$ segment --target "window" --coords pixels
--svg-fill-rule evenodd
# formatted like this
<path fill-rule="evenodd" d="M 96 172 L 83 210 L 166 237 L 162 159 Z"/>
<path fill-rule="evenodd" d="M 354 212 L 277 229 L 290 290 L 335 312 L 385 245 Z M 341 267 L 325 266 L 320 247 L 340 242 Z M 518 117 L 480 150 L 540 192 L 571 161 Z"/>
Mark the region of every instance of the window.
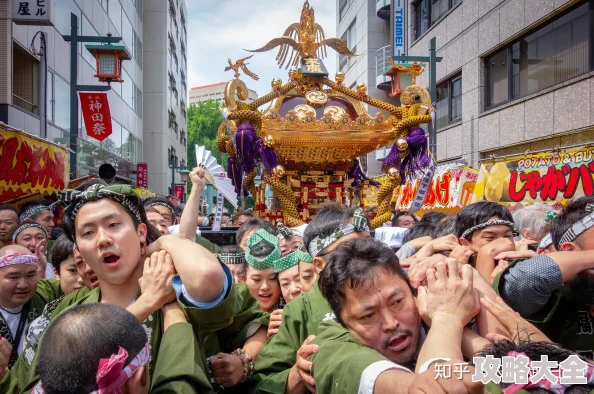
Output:
<path fill-rule="evenodd" d="M 13 42 L 13 57 L 12 62 L 13 74 L 12 78 L 13 88 L 13 104 L 24 110 L 38 115 L 39 88 L 38 73 L 39 61 L 32 55 L 15 42 Z"/>
<path fill-rule="evenodd" d="M 125 82 L 121 83 L 122 87 L 122 98 L 132 109 L 133 105 L 133 95 L 134 95 L 133 91 L 135 86 L 129 74 L 122 68 L 122 76 L 124 81 Z"/>
<path fill-rule="evenodd" d="M 419 0 L 413 3 L 414 12 L 414 16 L 415 38 L 419 38 L 423 34 L 432 26 L 438 22 L 448 11 L 462 2 L 462 0 Z"/>
<path fill-rule="evenodd" d="M 54 124 L 59 127 L 68 131 L 70 128 L 70 85 L 56 74 L 54 74 Z"/>
<path fill-rule="evenodd" d="M 437 129 L 442 128 L 461 120 L 462 116 L 462 78 L 461 74 L 458 74 L 453 77 L 437 85 L 436 100 L 436 125 Z"/>
<path fill-rule="evenodd" d="M 357 43 L 356 36 L 356 18 L 349 26 L 342 37 L 342 39 L 346 44 L 349 49 L 353 52 L 355 52 Z M 349 57 L 341 54 L 339 57 L 339 66 L 341 70 L 347 69 L 349 66 Z"/>
<path fill-rule="evenodd" d="M 352 1 L 353 0 L 339 0 L 339 20 L 342 21 L 346 14 L 348 10 L 349 6 Z"/>
<path fill-rule="evenodd" d="M 590 61 L 592 46 L 592 26 L 590 16 L 590 2 L 583 2 L 570 10 L 493 54 L 485 59 L 487 86 L 486 108 L 487 108 L 526 96 L 589 72 L 592 68 Z"/>
<path fill-rule="evenodd" d="M 139 88 L 135 85 L 134 86 L 133 108 L 140 118 L 142 119 L 143 115 L 143 97 L 142 93 Z"/>
<path fill-rule="evenodd" d="M 81 16 L 81 11 L 74 2 L 74 0 L 63 0 L 55 2 L 55 26 L 59 33 L 63 35 L 70 35 L 71 29 L 71 13 L 73 13 L 77 16 L 80 24 Z"/>
<path fill-rule="evenodd" d="M 54 122 L 54 89 L 53 84 L 54 78 L 54 74 L 48 71 L 47 75 L 46 88 L 47 92 L 46 93 L 46 112 L 48 121 Z"/>
<path fill-rule="evenodd" d="M 128 18 L 125 13 L 123 13 L 122 18 L 122 38 L 124 43 L 129 50 L 133 48 L 134 38 L 134 31 L 131 24 L 130 20 Z"/>
<path fill-rule="evenodd" d="M 135 31 L 133 31 L 133 35 L 134 37 L 132 49 L 132 54 L 136 60 L 136 61 L 141 70 L 142 68 L 143 64 L 143 48 L 142 43 L 139 38 Z"/>
<path fill-rule="evenodd" d="M 86 36 L 98 36 L 98 34 L 91 24 L 84 15 L 81 21 L 82 34 Z M 86 44 L 83 44 L 82 52 L 82 56 L 89 64 L 96 72 L 96 60 L 94 56 L 83 46 Z"/>
<path fill-rule="evenodd" d="M 110 19 L 118 32 L 122 32 L 122 8 L 119 0 L 109 0 L 108 9 L 108 14 Z"/>

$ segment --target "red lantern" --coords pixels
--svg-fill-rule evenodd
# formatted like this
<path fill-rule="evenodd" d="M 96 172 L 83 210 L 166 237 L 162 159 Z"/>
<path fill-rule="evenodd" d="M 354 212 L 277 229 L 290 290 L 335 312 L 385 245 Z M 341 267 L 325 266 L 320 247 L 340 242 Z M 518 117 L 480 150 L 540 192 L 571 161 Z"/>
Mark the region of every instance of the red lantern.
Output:
<path fill-rule="evenodd" d="M 96 68 L 97 72 L 94 76 L 102 82 L 123 82 L 122 75 L 122 62 L 125 60 L 130 60 L 131 56 L 125 46 L 119 46 L 108 44 L 104 45 L 86 45 L 87 50 L 96 58 Z"/>

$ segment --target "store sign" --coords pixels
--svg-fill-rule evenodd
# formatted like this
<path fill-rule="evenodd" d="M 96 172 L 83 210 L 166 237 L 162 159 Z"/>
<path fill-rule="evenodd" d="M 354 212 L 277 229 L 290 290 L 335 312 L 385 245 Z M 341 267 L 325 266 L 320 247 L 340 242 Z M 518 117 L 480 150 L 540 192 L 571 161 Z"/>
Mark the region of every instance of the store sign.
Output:
<path fill-rule="evenodd" d="M 53 25 L 51 21 L 53 10 L 53 0 L 32 0 L 28 1 L 18 0 L 12 0 L 12 19 L 15 24 L 34 25 L 45 25 L 49 26 Z"/>
<path fill-rule="evenodd" d="M 43 195 L 55 193 L 65 188 L 69 181 L 69 164 L 67 148 L 53 144 L 41 139 L 18 130 L 1 126 L 0 131 L 0 202 L 15 198 L 25 194 L 38 192 Z"/>
<path fill-rule="evenodd" d="M 536 154 L 520 155 L 500 160 L 482 162 L 475 190 L 473 201 L 479 201 L 484 200 L 503 203 L 539 203 L 554 204 L 558 202 L 563 203 L 573 198 L 594 195 L 594 146 L 567 150 L 559 152 L 548 152 Z"/>
<path fill-rule="evenodd" d="M 102 142 L 112 134 L 112 122 L 107 94 L 108 93 L 92 92 L 81 92 L 79 93 L 83 117 L 87 134 L 88 136 Z"/>
<path fill-rule="evenodd" d="M 174 197 L 181 201 L 183 196 L 185 193 L 185 186 L 183 185 L 175 185 L 174 190 Z"/>
<path fill-rule="evenodd" d="M 472 168 L 459 165 L 448 165 L 437 168 L 428 188 L 423 204 L 418 210 L 422 212 L 435 210 L 440 211 L 453 211 L 461 208 L 467 205 L 472 199 L 474 189 L 478 175 L 476 170 Z M 420 178 L 412 182 L 407 182 L 401 189 L 396 205 L 396 210 L 403 211 L 410 211 L 421 182 Z"/>
<path fill-rule="evenodd" d="M 406 49 L 406 6 L 407 0 L 393 0 L 394 20 L 394 56 L 401 56 L 405 55 Z"/>
<path fill-rule="evenodd" d="M 137 187 L 144 188 L 148 188 L 148 168 L 147 163 L 137 163 L 136 176 L 136 183 Z"/>

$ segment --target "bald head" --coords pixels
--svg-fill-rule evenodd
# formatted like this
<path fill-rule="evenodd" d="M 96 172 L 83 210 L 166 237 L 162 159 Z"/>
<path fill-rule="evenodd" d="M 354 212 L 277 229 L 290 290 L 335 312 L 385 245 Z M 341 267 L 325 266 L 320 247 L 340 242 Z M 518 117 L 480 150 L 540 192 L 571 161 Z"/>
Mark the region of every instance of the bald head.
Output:
<path fill-rule="evenodd" d="M 0 248 L 0 257 L 11 254 L 32 254 L 29 249 L 23 246 L 15 244 L 11 245 L 10 245 Z"/>

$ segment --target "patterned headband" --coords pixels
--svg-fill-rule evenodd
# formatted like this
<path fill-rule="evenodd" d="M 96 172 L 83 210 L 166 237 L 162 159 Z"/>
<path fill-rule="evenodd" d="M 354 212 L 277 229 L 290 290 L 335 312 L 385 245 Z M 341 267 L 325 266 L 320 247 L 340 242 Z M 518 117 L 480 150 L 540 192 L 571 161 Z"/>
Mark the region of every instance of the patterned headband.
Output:
<path fill-rule="evenodd" d="M 538 247 L 538 250 L 542 250 L 546 249 L 552 245 L 553 245 L 552 235 L 550 233 L 546 235 L 545 235 L 541 241 Z"/>
<path fill-rule="evenodd" d="M 282 257 L 274 262 L 274 268 L 275 274 L 286 270 L 296 265 L 301 261 L 312 263 L 312 257 L 307 253 L 303 245 L 298 248 L 292 252 Z"/>
<path fill-rule="evenodd" d="M 98 370 L 96 376 L 96 381 L 98 389 L 89 394 L 122 394 L 121 388 L 134 374 L 140 367 L 146 365 L 150 358 L 151 353 L 148 341 L 138 354 L 126 365 L 125 364 L 128 357 L 128 352 L 120 346 L 117 354 L 112 354 L 109 359 L 100 359 Z M 42 383 L 40 382 L 32 391 L 33 394 L 45 394 Z"/>
<path fill-rule="evenodd" d="M 44 211 L 46 210 L 53 211 L 56 206 L 57 206 L 58 202 L 54 202 L 48 206 L 44 205 L 38 205 L 30 208 L 25 211 L 19 216 L 19 220 L 20 222 L 24 222 L 25 220 L 33 217 L 39 213 Z"/>
<path fill-rule="evenodd" d="M 264 229 L 261 229 L 249 237 L 247 241 L 247 246 L 245 252 L 245 259 L 249 265 L 258 270 L 265 270 L 274 266 L 274 262 L 281 257 L 281 254 L 279 240 L 273 235 Z M 274 250 L 267 256 L 261 260 L 255 257 L 251 253 L 251 247 L 262 241 L 268 242 L 274 246 Z"/>
<path fill-rule="evenodd" d="M 13 254 L 8 254 L 0 257 L 0 268 L 2 268 L 13 265 L 20 264 L 30 265 L 37 266 L 38 262 L 38 258 L 34 255 L 21 253 L 11 253 Z"/>
<path fill-rule="evenodd" d="M 289 238 L 293 236 L 294 235 L 292 231 L 281 222 L 277 223 L 277 228 L 279 232 L 278 238 L 281 240 L 285 238 Z"/>
<path fill-rule="evenodd" d="M 162 206 L 168 208 L 171 212 L 173 218 L 177 217 L 176 216 L 174 209 L 168 204 L 164 202 L 158 201 L 154 202 L 153 202 L 146 205 L 144 206 L 147 208 L 154 206 Z"/>
<path fill-rule="evenodd" d="M 588 215 L 577 222 L 568 230 L 562 236 L 557 245 L 557 249 L 561 251 L 561 245 L 564 243 L 571 242 L 577 239 L 581 235 L 588 230 L 594 227 L 594 204 L 586 204 L 586 212 L 590 214 Z"/>
<path fill-rule="evenodd" d="M 367 219 L 362 208 L 357 208 L 354 213 L 353 218 L 353 224 L 347 223 L 342 224 L 329 235 L 325 237 L 317 236 L 310 242 L 309 251 L 312 258 L 318 256 L 320 252 L 341 238 L 351 233 L 369 231 Z"/>
<path fill-rule="evenodd" d="M 118 184 L 107 186 L 99 184 L 94 184 L 84 191 L 80 191 L 71 189 L 66 189 L 60 192 L 60 200 L 67 205 L 65 212 L 69 214 L 73 220 L 82 206 L 87 202 L 94 201 L 105 198 L 109 198 L 119 203 L 127 209 L 136 217 L 139 222 L 142 222 L 141 215 L 136 203 L 138 198 L 131 185 Z"/>
<path fill-rule="evenodd" d="M 504 225 L 514 229 L 514 223 L 509 221 L 503 220 L 492 220 L 472 227 L 463 232 L 461 236 L 462 238 L 466 238 L 471 235 L 476 231 L 483 229 L 487 227 L 498 225 Z"/>
<path fill-rule="evenodd" d="M 48 235 L 46 231 L 40 224 L 33 222 L 24 222 L 16 228 L 12 235 L 12 241 L 15 242 L 18 235 L 23 231 L 29 228 L 38 228 L 42 230 L 47 239 Z"/>
<path fill-rule="evenodd" d="M 220 253 L 215 255 L 220 259 L 221 263 L 222 262 L 225 264 L 243 264 L 245 261 L 245 257 L 244 253 L 241 253 L 232 252 L 228 253 Z"/>

